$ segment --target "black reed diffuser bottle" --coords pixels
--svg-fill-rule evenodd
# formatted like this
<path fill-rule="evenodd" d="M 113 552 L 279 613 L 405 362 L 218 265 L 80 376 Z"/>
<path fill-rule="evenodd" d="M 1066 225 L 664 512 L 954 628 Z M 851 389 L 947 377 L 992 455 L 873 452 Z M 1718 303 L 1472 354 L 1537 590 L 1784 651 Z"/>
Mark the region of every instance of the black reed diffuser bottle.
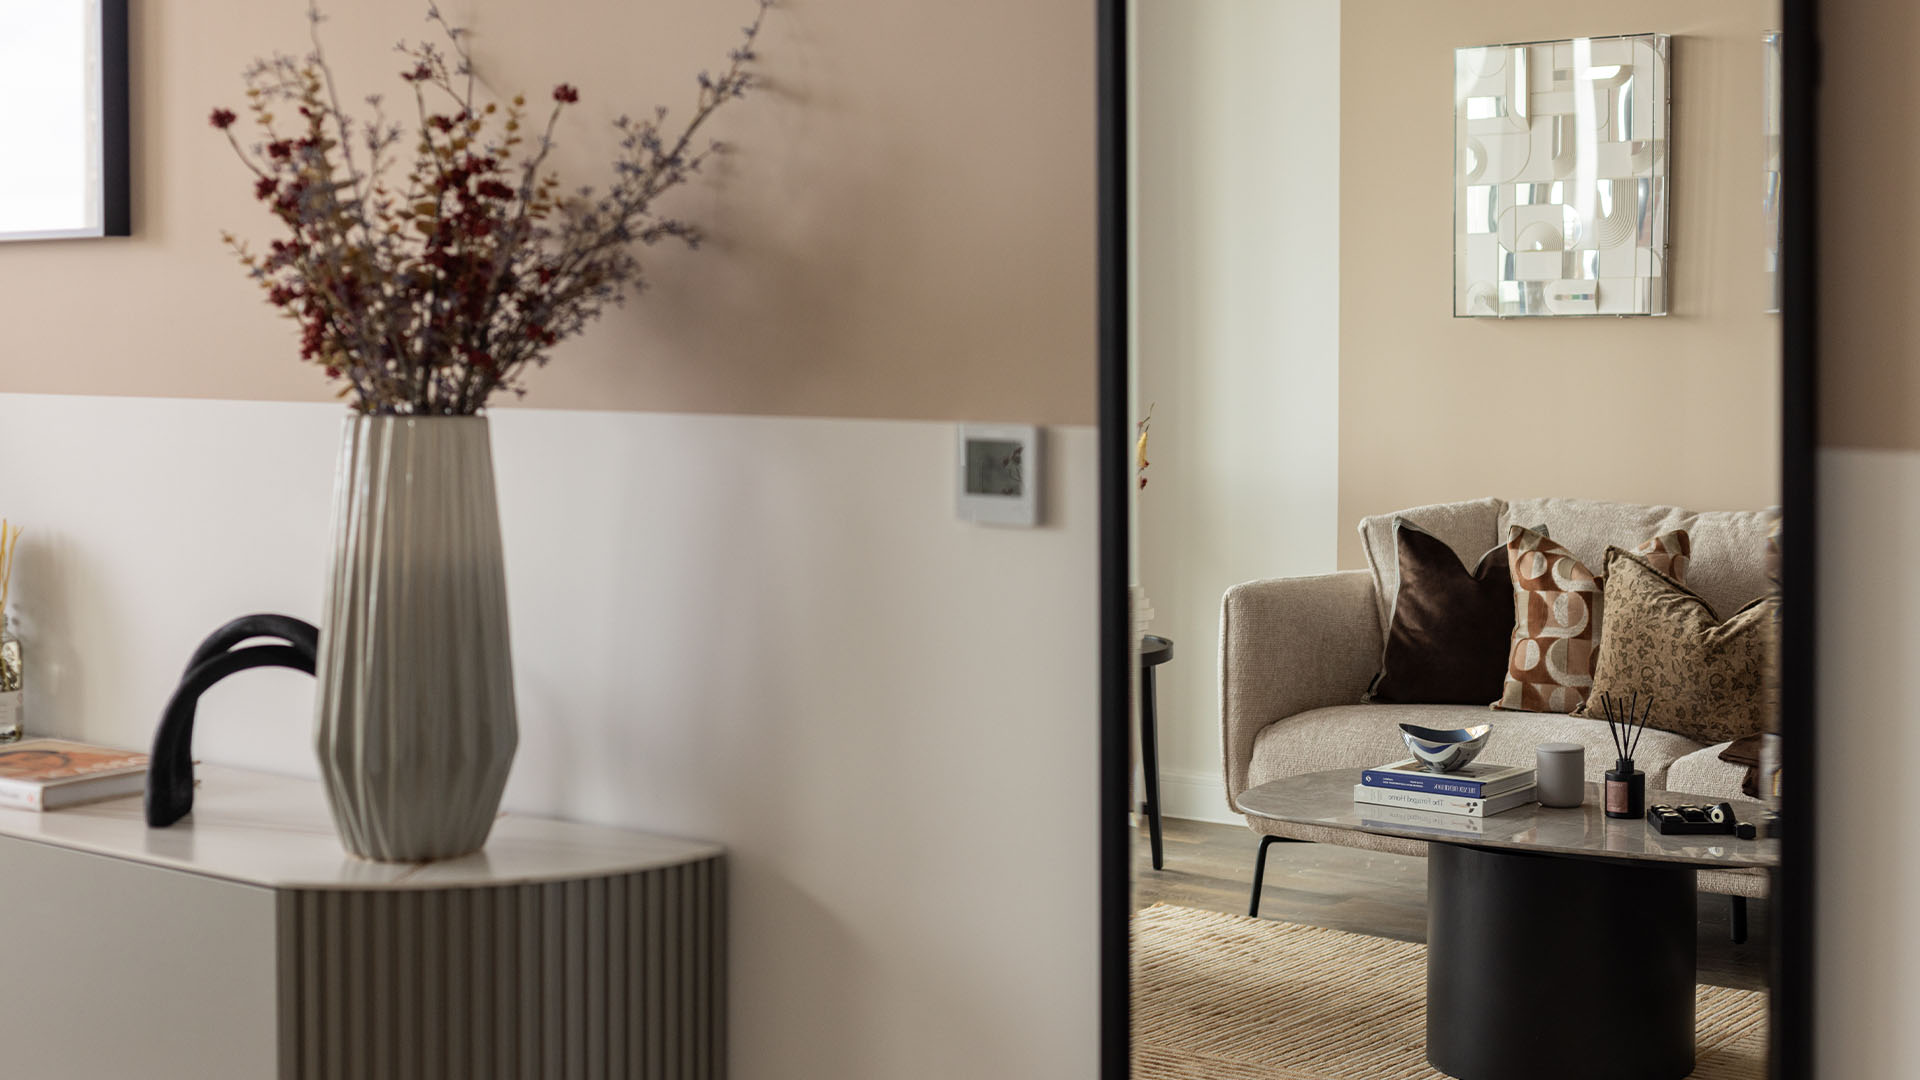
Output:
<path fill-rule="evenodd" d="M 1651 696 L 1643 710 L 1639 705 L 1637 691 L 1629 701 L 1622 703 L 1603 693 L 1599 703 L 1617 752 L 1616 766 L 1605 774 L 1604 807 L 1606 816 L 1612 818 L 1639 818 L 1645 813 L 1645 774 L 1635 767 L 1633 756 L 1651 713 L 1653 702 Z"/>

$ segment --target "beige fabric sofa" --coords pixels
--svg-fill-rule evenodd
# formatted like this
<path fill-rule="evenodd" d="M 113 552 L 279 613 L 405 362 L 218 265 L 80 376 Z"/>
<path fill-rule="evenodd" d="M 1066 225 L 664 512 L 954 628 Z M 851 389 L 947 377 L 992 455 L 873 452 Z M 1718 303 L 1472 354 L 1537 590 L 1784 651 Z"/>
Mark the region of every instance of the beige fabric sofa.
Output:
<path fill-rule="evenodd" d="M 1778 510 L 1709 512 L 1570 499 L 1488 499 L 1421 507 L 1363 520 L 1359 528 L 1372 569 L 1243 583 L 1229 590 L 1223 601 L 1220 667 L 1224 772 L 1230 805 L 1247 789 L 1281 777 L 1341 767 L 1359 771 L 1406 755 L 1396 725 L 1405 721 L 1444 729 L 1491 721 L 1496 728 L 1479 760 L 1499 764 L 1531 764 L 1538 743 L 1563 740 L 1584 745 L 1589 780 L 1599 780 L 1615 755 L 1604 721 L 1557 714 L 1511 712 L 1459 705 L 1362 705 L 1360 699 L 1378 667 L 1394 592 L 1392 517 L 1402 516 L 1449 544 L 1468 567 L 1505 538 L 1509 524 L 1546 525 L 1549 534 L 1589 565 L 1599 567 L 1607 545 L 1629 547 L 1667 529 L 1687 528 L 1693 545 L 1687 581 L 1723 618 L 1767 591 L 1765 544 Z M 1725 744 L 1707 746 L 1670 732 L 1648 729 L 1635 759 L 1651 787 L 1698 795 L 1702 801 L 1739 800 L 1744 769 L 1717 759 Z M 1321 829 L 1247 815 L 1255 833 L 1424 856 L 1425 842 Z M 1743 896 L 1765 895 L 1765 876 L 1752 872 L 1702 871 L 1701 889 Z"/>

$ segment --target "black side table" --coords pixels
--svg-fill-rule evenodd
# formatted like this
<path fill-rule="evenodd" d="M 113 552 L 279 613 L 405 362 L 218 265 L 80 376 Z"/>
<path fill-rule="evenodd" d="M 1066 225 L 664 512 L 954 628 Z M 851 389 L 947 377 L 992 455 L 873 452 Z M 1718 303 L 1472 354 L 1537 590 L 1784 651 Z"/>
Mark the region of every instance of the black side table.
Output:
<path fill-rule="evenodd" d="M 1141 673 L 1140 703 L 1142 756 L 1145 786 L 1144 811 L 1148 819 L 1153 870 L 1163 869 L 1163 847 L 1160 809 L 1157 752 L 1157 713 L 1155 668 L 1173 658 L 1173 644 L 1169 639 L 1149 634 L 1143 636 L 1140 653 Z"/>

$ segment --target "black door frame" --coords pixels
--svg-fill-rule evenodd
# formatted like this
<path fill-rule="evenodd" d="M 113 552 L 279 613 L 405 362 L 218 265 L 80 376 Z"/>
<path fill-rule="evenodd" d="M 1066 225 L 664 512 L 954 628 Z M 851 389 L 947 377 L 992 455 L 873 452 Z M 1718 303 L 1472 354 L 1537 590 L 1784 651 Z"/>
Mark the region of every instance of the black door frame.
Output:
<path fill-rule="evenodd" d="M 1814 1015 L 1815 743 L 1816 335 L 1816 99 L 1819 71 L 1816 0 L 1782 0 L 1783 61 L 1782 468 L 1784 602 L 1781 623 L 1781 728 L 1791 795 L 1783 804 L 1782 870 L 1772 883 L 1773 953 L 1770 1074 L 1776 1080 L 1812 1076 Z M 1124 1080 L 1130 1073 L 1129 907 L 1131 902 L 1132 838 L 1128 823 L 1131 795 L 1128 503 L 1131 495 L 1132 424 L 1128 400 L 1128 156 L 1126 0 L 1096 0 L 1098 161 L 1099 323 L 1098 345 L 1100 678 L 1099 837 L 1100 1076 Z"/>
<path fill-rule="evenodd" d="M 1782 101 L 1783 113 L 1781 282 L 1782 286 L 1782 548 L 1783 598 L 1780 631 L 1780 724 L 1789 796 L 1781 802 L 1785 825 L 1781 870 L 1773 875 L 1770 892 L 1774 922 L 1770 1076 L 1776 1080 L 1814 1076 L 1815 952 L 1815 883 L 1818 879 L 1813 837 L 1816 814 L 1816 684 L 1817 388 L 1817 104 L 1821 62 L 1816 0 L 1782 0 Z"/>

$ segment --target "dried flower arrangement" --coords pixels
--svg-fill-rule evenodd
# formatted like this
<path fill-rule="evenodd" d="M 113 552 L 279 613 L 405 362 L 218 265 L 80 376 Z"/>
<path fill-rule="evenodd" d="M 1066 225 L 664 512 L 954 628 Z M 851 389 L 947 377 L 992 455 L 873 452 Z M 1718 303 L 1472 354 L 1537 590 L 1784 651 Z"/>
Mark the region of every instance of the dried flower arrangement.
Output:
<path fill-rule="evenodd" d="M 481 410 L 498 390 L 524 394 L 523 373 L 548 361 L 551 348 L 645 283 L 632 246 L 672 239 L 698 246 L 695 226 L 655 212 L 656 199 L 694 175 L 719 143 L 695 144 L 695 135 L 717 109 L 753 88 L 754 43 L 771 0 L 758 0 L 759 8 L 720 75 L 700 74 L 697 107 L 677 130 L 666 131 L 667 110 L 616 122 L 620 148 L 607 189 L 562 192 L 560 178 L 545 166 L 560 115 L 580 98 L 573 85 L 556 85 L 543 130 L 529 136 L 529 108 L 523 95 L 504 104 L 478 101 L 466 30 L 451 24 L 430 3 L 427 18 L 445 31 L 450 52 L 429 43 L 401 44 L 419 124 L 413 160 L 401 184 L 388 177 L 405 134 L 382 113 L 379 95 L 367 97 L 373 115 L 363 126 L 345 111 L 319 40 L 320 11 L 310 6 L 313 51 L 302 60 L 279 54 L 246 70 L 248 109 L 263 138 L 243 146 L 233 110 L 215 109 L 209 118 L 255 175 L 254 192 L 289 233 L 257 255 L 229 234 L 224 237 L 274 306 L 301 325 L 301 359 L 320 365 L 358 412 L 387 415 L 467 415 Z"/>
<path fill-rule="evenodd" d="M 1136 472 L 1139 489 L 1144 489 L 1148 482 L 1147 471 L 1150 464 L 1147 457 L 1150 429 L 1154 404 L 1150 404 L 1147 414 L 1137 422 L 1136 463 Z"/>

